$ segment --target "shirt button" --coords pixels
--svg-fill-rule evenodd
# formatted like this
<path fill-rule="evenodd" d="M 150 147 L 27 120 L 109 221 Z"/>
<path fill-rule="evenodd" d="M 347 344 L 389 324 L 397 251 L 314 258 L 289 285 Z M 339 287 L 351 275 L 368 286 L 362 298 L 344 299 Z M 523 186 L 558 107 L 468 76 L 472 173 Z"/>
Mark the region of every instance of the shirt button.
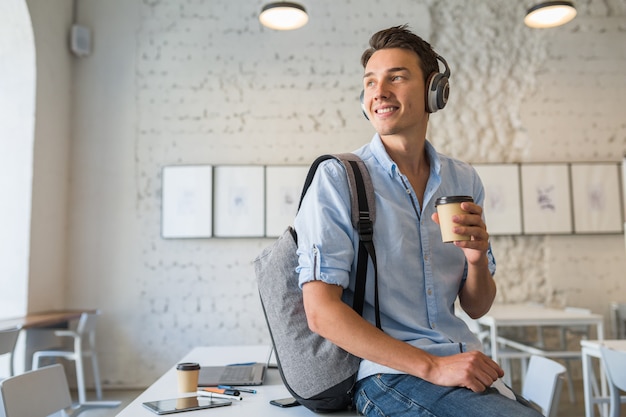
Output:
<path fill-rule="evenodd" d="M 427 293 L 430 297 L 432 294 L 432 289 L 429 288 L 427 291 Z"/>
<path fill-rule="evenodd" d="M 436 328 L 436 324 L 433 322 L 431 322 L 431 328 L 434 329 Z"/>

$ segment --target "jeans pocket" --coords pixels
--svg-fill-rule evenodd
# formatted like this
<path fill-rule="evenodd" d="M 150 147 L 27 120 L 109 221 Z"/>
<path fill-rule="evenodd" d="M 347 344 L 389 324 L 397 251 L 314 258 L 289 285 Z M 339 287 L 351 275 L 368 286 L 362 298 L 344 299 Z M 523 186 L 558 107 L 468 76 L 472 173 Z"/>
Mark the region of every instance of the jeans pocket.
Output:
<path fill-rule="evenodd" d="M 361 415 L 369 417 L 385 417 L 370 399 L 369 399 L 367 395 L 362 389 L 357 392 L 355 404 L 357 412 Z"/>

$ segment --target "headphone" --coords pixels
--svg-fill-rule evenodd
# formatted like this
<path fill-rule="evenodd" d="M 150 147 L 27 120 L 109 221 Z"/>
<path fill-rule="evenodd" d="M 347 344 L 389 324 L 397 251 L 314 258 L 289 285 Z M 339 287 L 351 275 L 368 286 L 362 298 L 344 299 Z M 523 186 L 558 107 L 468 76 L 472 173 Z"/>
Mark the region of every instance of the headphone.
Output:
<path fill-rule="evenodd" d="M 443 73 L 439 72 L 433 72 L 428 78 L 426 82 L 426 108 L 429 113 L 433 113 L 444 108 L 448 101 L 450 87 L 449 86 L 450 69 L 445 59 L 439 55 L 435 54 L 436 58 L 443 63 L 445 69 Z M 369 120 L 365 107 L 364 100 L 364 90 L 361 90 L 360 97 L 361 108 L 365 118 Z"/>

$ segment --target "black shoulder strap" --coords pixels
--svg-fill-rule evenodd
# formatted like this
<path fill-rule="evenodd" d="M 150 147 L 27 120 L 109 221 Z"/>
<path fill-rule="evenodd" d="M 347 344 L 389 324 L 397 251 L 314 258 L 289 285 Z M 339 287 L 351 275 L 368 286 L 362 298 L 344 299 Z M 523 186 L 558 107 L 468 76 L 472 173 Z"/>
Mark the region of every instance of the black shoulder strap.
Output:
<path fill-rule="evenodd" d="M 329 159 L 335 159 L 342 163 L 346 170 L 351 199 L 351 214 L 352 224 L 359 234 L 359 247 L 358 251 L 355 290 L 353 304 L 353 309 L 362 316 L 363 311 L 368 261 L 371 258 L 374 269 L 375 305 L 376 326 L 382 329 L 381 324 L 379 306 L 378 283 L 377 263 L 373 239 L 373 225 L 376 217 L 375 200 L 373 185 L 366 166 L 359 157 L 351 153 L 332 155 L 322 155 L 313 162 L 307 176 L 300 199 L 299 208 L 320 163 Z"/>

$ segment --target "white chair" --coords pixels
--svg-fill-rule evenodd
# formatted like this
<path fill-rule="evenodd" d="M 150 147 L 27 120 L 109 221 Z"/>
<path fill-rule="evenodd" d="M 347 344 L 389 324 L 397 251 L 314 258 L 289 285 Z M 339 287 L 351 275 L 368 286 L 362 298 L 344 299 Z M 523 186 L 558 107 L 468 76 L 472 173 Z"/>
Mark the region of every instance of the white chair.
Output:
<path fill-rule="evenodd" d="M 600 349 L 602 361 L 606 376 L 609 384 L 610 396 L 610 417 L 620 417 L 621 402 L 626 402 L 626 397 L 620 396 L 620 391 L 626 391 L 626 352 L 614 350 L 601 346 Z"/>
<path fill-rule="evenodd" d="M 13 376 L 14 374 L 13 355 L 15 347 L 20 331 L 19 327 L 14 329 L 0 331 L 0 355 L 8 355 L 9 365 L 9 376 Z"/>
<path fill-rule="evenodd" d="M 571 373 L 570 360 L 580 360 L 581 356 L 579 352 L 571 351 L 568 347 L 568 335 L 574 336 L 577 340 L 577 346 L 581 339 L 588 339 L 590 330 L 589 326 L 571 326 L 567 327 L 559 326 L 536 326 L 536 340 L 529 340 L 519 339 L 511 340 L 500 338 L 505 344 L 514 347 L 520 344 L 524 344 L 532 347 L 535 354 L 551 358 L 557 358 L 565 362 L 566 370 L 566 378 L 568 385 L 568 391 L 571 404 L 576 402 L 576 396 L 574 386 L 574 382 Z M 548 329 L 558 330 L 559 341 L 558 345 L 550 346 L 546 345 L 544 331 Z M 574 307 L 565 307 L 563 311 L 585 315 L 593 314 L 590 309 Z"/>
<path fill-rule="evenodd" d="M 98 400 L 102 400 L 102 393 L 95 340 L 95 333 L 97 317 L 100 313 L 97 311 L 94 313 L 83 313 L 80 318 L 77 325 L 76 330 L 61 330 L 55 331 L 55 335 L 61 337 L 69 337 L 73 338 L 73 349 L 61 349 L 37 351 L 33 355 L 32 369 L 38 369 L 42 358 L 50 357 L 53 358 L 64 358 L 75 362 L 79 403 L 83 404 L 87 402 L 86 395 L 84 359 L 90 357 L 92 366 L 95 387 Z M 119 402 L 110 402 L 112 407 L 119 405 Z"/>
<path fill-rule="evenodd" d="M 564 376 L 567 370 L 563 365 L 553 360 L 540 356 L 533 355 L 530 358 L 527 371 L 524 380 L 521 393 L 523 397 L 540 410 L 545 417 L 556 417 L 561 393 Z"/>
<path fill-rule="evenodd" d="M 68 416 L 75 416 L 88 409 L 96 408 L 94 406 L 82 405 L 73 409 L 68 385 L 63 367 L 59 363 L 51 366 L 23 373 L 6 379 L 0 382 L 0 417 L 46 417 L 52 415 L 61 417 Z"/>

